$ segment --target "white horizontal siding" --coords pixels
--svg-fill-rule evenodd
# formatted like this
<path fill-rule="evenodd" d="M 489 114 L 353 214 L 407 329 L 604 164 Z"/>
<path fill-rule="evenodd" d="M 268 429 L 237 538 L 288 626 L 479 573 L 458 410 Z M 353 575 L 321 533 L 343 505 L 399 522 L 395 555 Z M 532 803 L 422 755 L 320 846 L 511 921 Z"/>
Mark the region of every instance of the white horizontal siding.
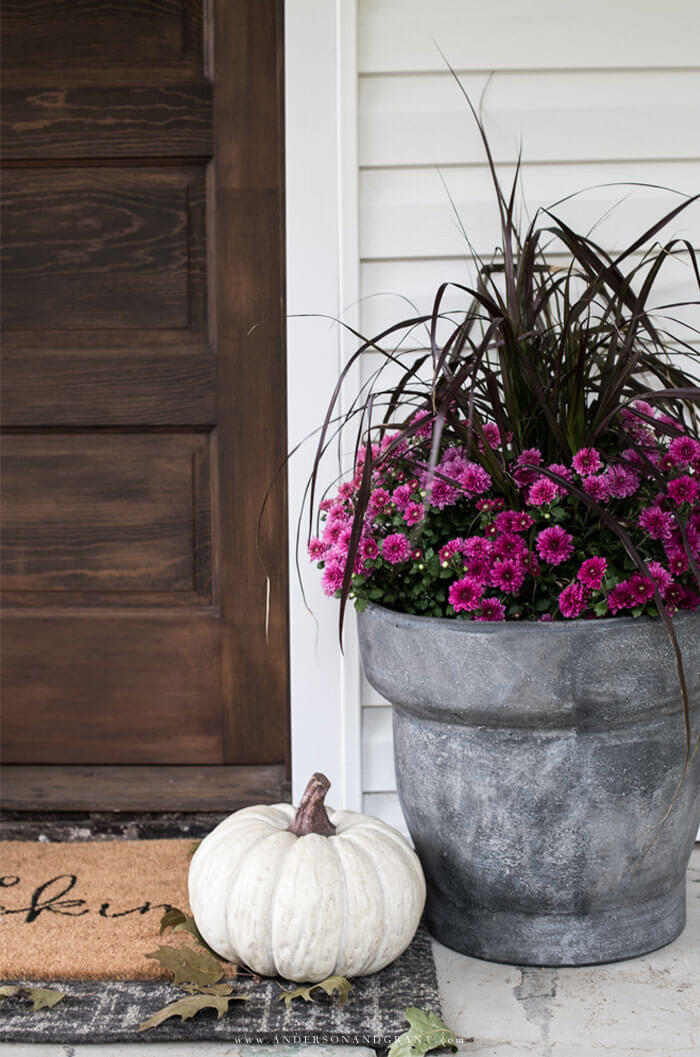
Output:
<path fill-rule="evenodd" d="M 387 703 L 366 707 L 363 717 L 363 788 L 365 792 L 382 792 L 396 789 L 396 783 L 393 758 L 392 709 Z"/>
<path fill-rule="evenodd" d="M 436 290 L 443 281 L 467 286 L 474 280 L 473 261 L 454 258 L 423 259 L 415 258 L 390 261 L 364 261 L 361 276 L 361 293 L 365 300 L 362 307 L 362 328 L 367 335 L 377 335 L 397 321 L 413 317 L 414 310 L 421 315 L 431 312 Z M 678 318 L 682 317 L 693 326 L 700 328 L 700 311 L 693 305 L 664 310 L 662 306 L 690 301 L 698 297 L 697 284 L 691 269 L 686 260 L 669 257 L 663 267 L 647 306 L 649 310 L 658 308 L 660 317 L 669 313 Z M 441 306 L 443 313 L 457 312 L 467 306 L 469 295 L 456 287 L 450 287 L 445 293 Z M 416 327 L 411 342 L 405 342 L 405 348 L 425 347 L 425 328 Z M 381 361 L 380 353 L 365 354 L 364 379 L 372 368 Z M 565 266 L 567 258 L 552 256 L 551 260 Z M 693 332 L 688 331 L 686 337 L 691 341 Z M 700 202 L 697 214 L 700 221 Z"/>
<path fill-rule="evenodd" d="M 700 133 L 700 72 L 628 72 L 618 71 L 497 74 L 489 81 L 482 75 L 459 76 L 472 101 L 477 104 L 486 86 L 481 108 L 488 121 L 489 141 L 496 161 L 509 161 L 516 157 L 521 144 L 526 162 L 585 162 L 589 160 L 673 159 L 697 156 Z M 360 118 L 359 155 L 361 167 L 421 165 L 452 165 L 481 163 L 485 157 L 477 128 L 453 76 L 449 72 L 417 78 L 408 76 L 370 78 L 360 81 Z"/>
<path fill-rule="evenodd" d="M 438 44 L 453 66 L 461 71 L 580 69 L 603 68 L 649 69 L 697 66 L 700 31 L 700 7 L 695 0 L 589 0 L 586 4 L 569 0 L 489 0 L 488 4 L 480 0 L 359 0 L 359 69 L 363 74 L 408 71 L 415 74 L 443 69 Z"/>
<path fill-rule="evenodd" d="M 700 191 L 700 0 L 590 0 L 587 5 L 557 0 L 489 0 L 359 0 L 358 45 L 360 288 L 360 330 L 369 336 L 416 312 L 428 312 L 441 282 L 469 282 L 475 265 L 449 197 L 476 253 L 488 257 L 499 242 L 498 220 L 482 145 L 467 106 L 436 45 L 440 46 L 482 113 L 503 181 L 507 185 L 522 143 L 522 187 L 530 214 L 586 187 L 590 190 L 556 207 L 556 213 L 578 230 L 587 231 L 607 214 L 592 236 L 611 253 L 624 247 L 681 199 L 667 189 L 599 186 L 616 183 L 652 183 L 689 195 Z M 402 822 L 394 780 L 390 707 L 364 680 L 362 687 L 362 751 L 364 808 L 394 824 Z M 689 266 L 669 259 L 654 297 L 654 305 L 698 297 Z M 694 205 L 663 233 L 664 242 L 674 235 L 700 245 L 700 206 Z M 447 312 L 464 306 L 464 295 L 451 289 L 442 305 Z M 382 362 L 379 354 L 366 354 L 362 367 L 363 381 Z M 425 334 L 415 333 L 403 347 L 424 347 Z M 697 309 L 684 317 L 700 329 Z M 383 376 L 387 384 L 396 373 L 392 366 Z"/>
<path fill-rule="evenodd" d="M 439 172 L 434 168 L 364 170 L 361 175 L 360 251 L 363 261 L 409 258 L 463 257 L 470 252 L 456 215 L 469 236 L 469 243 L 480 255 L 489 254 L 500 241 L 500 226 L 490 174 L 486 166 L 453 168 Z M 631 243 L 653 220 L 676 207 L 700 187 L 700 161 L 682 162 L 626 162 L 577 165 L 574 170 L 557 165 L 539 165 L 522 168 L 520 183 L 522 190 L 518 210 L 526 219 L 540 209 L 553 207 L 553 212 L 576 230 L 588 231 L 596 225 L 591 237 L 600 242 L 615 243 L 620 247 Z M 700 218 L 700 203 L 693 204 L 677 217 L 663 236 L 697 237 Z M 515 170 L 512 165 L 499 168 L 503 187 L 509 191 Z M 576 192 L 575 196 L 561 203 L 560 198 Z M 634 186 L 635 181 L 657 186 Z M 700 105 L 696 119 L 700 130 Z"/>
<path fill-rule="evenodd" d="M 399 802 L 397 792 L 387 792 L 385 793 L 366 793 L 363 797 L 363 812 L 382 819 L 408 837 L 408 831 Z"/>

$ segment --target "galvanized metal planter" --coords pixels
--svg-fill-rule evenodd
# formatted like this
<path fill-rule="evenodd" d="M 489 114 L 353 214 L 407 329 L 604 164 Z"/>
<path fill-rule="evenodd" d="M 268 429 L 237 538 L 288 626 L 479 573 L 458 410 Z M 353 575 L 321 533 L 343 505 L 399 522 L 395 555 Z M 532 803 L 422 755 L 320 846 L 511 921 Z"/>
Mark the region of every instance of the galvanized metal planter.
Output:
<path fill-rule="evenodd" d="M 434 935 L 449 947 L 487 960 L 528 965 L 582 965 L 630 958 L 665 945 L 679 935 L 685 924 L 685 873 L 700 819 L 700 751 L 663 826 L 684 768 L 685 730 L 675 659 L 662 622 L 622 618 L 588 621 L 489 624 L 411 616 L 370 605 L 358 618 L 361 653 L 368 681 L 394 705 L 395 753 L 400 802 L 428 880 L 427 922 Z M 700 613 L 681 613 L 674 622 L 683 653 L 693 712 L 693 737 L 700 733 Z"/>

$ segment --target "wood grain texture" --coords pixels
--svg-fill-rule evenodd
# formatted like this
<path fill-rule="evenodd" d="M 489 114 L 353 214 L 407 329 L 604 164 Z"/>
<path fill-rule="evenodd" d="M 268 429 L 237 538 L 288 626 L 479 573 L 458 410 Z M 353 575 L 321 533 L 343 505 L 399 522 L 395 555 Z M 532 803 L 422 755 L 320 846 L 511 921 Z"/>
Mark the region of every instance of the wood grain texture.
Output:
<path fill-rule="evenodd" d="M 203 52 L 203 0 L 4 0 L 2 21 L 3 39 L 3 63 L 10 72 L 26 70 L 34 77 L 37 70 L 52 67 L 64 68 L 69 74 L 77 67 L 88 67 L 93 72 L 105 68 L 111 73 L 114 68 L 184 64 L 202 70 Z"/>
<path fill-rule="evenodd" d="M 206 347 L 193 351 L 122 348 L 43 349 L 34 347 L 11 348 L 8 341 L 2 353 L 1 413 L 5 427 L 62 426 L 212 426 L 216 420 L 215 405 L 216 359 Z"/>
<path fill-rule="evenodd" d="M 56 764 L 287 764 L 289 755 L 286 535 L 286 501 L 283 474 L 273 490 L 258 554 L 256 532 L 261 501 L 284 457 L 286 432 L 282 199 L 282 0 L 79 0 L 9 0 L 6 10 L 6 99 L 12 127 L 7 140 L 5 192 L 5 402 L 10 458 L 5 611 L 5 755 L 10 762 Z M 272 583 L 269 639 L 265 631 L 266 571 Z"/>
<path fill-rule="evenodd" d="M 211 84 L 203 79 L 150 86 L 131 85 L 121 86 L 110 85 L 70 86 L 50 82 L 25 88 L 8 85 L 2 95 L 2 126 L 3 154 L 6 159 L 45 159 L 49 150 L 52 158 L 100 158 L 180 156 L 209 157 L 212 151 L 211 110 Z"/>
<path fill-rule="evenodd" d="M 87 170 L 82 168 L 37 171 L 13 169 L 4 175 L 2 194 L 3 245 L 2 250 L 3 330 L 79 329 L 83 327 L 126 330 L 145 328 L 203 330 L 206 322 L 204 283 L 204 173 L 202 169 L 125 170 Z"/>
<path fill-rule="evenodd" d="M 247 806 L 289 801 L 289 792 L 284 765 L 228 766 L 52 766 L 21 765 L 4 767 L 2 773 L 2 804 L 5 811 L 118 811 L 198 812 L 202 811 L 231 812 Z"/>
<path fill-rule="evenodd" d="M 2 618 L 2 700 L 3 760 L 14 763 L 161 764 L 210 764 L 223 762 L 220 692 L 219 623 L 213 612 L 173 614 L 99 610 L 32 613 L 5 606 Z"/>
<path fill-rule="evenodd" d="M 2 512 L 2 588 L 7 603 L 45 601 L 43 594 L 53 595 L 51 602 L 91 601 L 82 595 L 114 595 L 123 602 L 123 593 L 139 594 L 152 604 L 151 591 L 168 598 L 171 593 L 188 596 L 190 604 L 210 600 L 211 562 L 210 495 L 208 472 L 208 437 L 196 434 L 81 433 L 71 434 L 16 434 L 5 437 L 2 454 L 4 498 Z"/>
<path fill-rule="evenodd" d="M 220 376 L 218 388 L 220 512 L 223 538 L 230 532 L 236 548 L 222 547 L 220 571 L 225 707 L 225 761 L 255 763 L 288 758 L 288 630 L 286 550 L 286 486 L 280 473 L 270 496 L 258 550 L 255 530 L 265 492 L 285 457 L 286 409 L 283 314 L 282 144 L 281 107 L 282 4 L 275 2 L 215 5 L 214 31 L 216 82 L 213 122 L 217 147 L 214 194 L 218 230 L 215 244 L 216 342 Z M 270 579 L 270 622 L 266 636 L 266 574 Z M 254 723 L 250 711 L 240 705 L 255 694 Z M 266 119 L 266 136 L 255 135 L 255 124 Z M 255 57 L 268 55 L 263 65 Z"/>

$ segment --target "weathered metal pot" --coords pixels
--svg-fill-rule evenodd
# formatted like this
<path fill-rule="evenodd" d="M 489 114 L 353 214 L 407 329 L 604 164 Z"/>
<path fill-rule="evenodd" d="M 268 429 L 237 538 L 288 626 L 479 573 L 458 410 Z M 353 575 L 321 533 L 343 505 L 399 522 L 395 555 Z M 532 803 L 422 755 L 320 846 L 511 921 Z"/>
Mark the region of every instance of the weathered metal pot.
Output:
<path fill-rule="evenodd" d="M 359 617 L 360 646 L 367 679 L 394 705 L 395 760 L 401 805 L 428 880 L 427 920 L 433 935 L 453 949 L 488 960 L 527 965 L 581 965 L 626 959 L 661 947 L 677 937 L 685 925 L 685 873 L 700 819 L 700 751 L 696 757 L 662 826 L 683 773 L 686 739 L 678 677 L 671 643 L 661 621 L 620 618 L 591 621 L 494 624 L 416 617 L 370 605 Z M 681 613 L 673 621 L 683 653 L 696 739 L 700 730 L 700 613 Z"/>

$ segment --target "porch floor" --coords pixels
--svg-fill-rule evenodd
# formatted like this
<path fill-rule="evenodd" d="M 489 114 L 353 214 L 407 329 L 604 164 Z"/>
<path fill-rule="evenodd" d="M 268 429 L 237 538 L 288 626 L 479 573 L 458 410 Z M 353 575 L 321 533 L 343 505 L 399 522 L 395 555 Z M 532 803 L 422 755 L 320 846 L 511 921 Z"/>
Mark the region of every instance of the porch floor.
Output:
<path fill-rule="evenodd" d="M 462 1040 L 458 1051 L 466 1057 L 695 1057 L 700 1051 L 700 844 L 693 854 L 688 874 L 688 924 L 682 936 L 671 945 L 644 957 L 609 965 L 576 969 L 521 968 L 479 961 L 460 955 L 435 942 L 434 947 L 444 1020 Z M 11 1043 L 0 1047 L 3 1057 L 189 1057 L 194 1051 L 201 1057 L 348 1057 L 373 1057 L 372 1051 L 360 1048 L 321 1046 L 242 1046 L 224 1043 L 150 1043 L 145 1040 L 139 1043 L 86 1045 Z"/>

